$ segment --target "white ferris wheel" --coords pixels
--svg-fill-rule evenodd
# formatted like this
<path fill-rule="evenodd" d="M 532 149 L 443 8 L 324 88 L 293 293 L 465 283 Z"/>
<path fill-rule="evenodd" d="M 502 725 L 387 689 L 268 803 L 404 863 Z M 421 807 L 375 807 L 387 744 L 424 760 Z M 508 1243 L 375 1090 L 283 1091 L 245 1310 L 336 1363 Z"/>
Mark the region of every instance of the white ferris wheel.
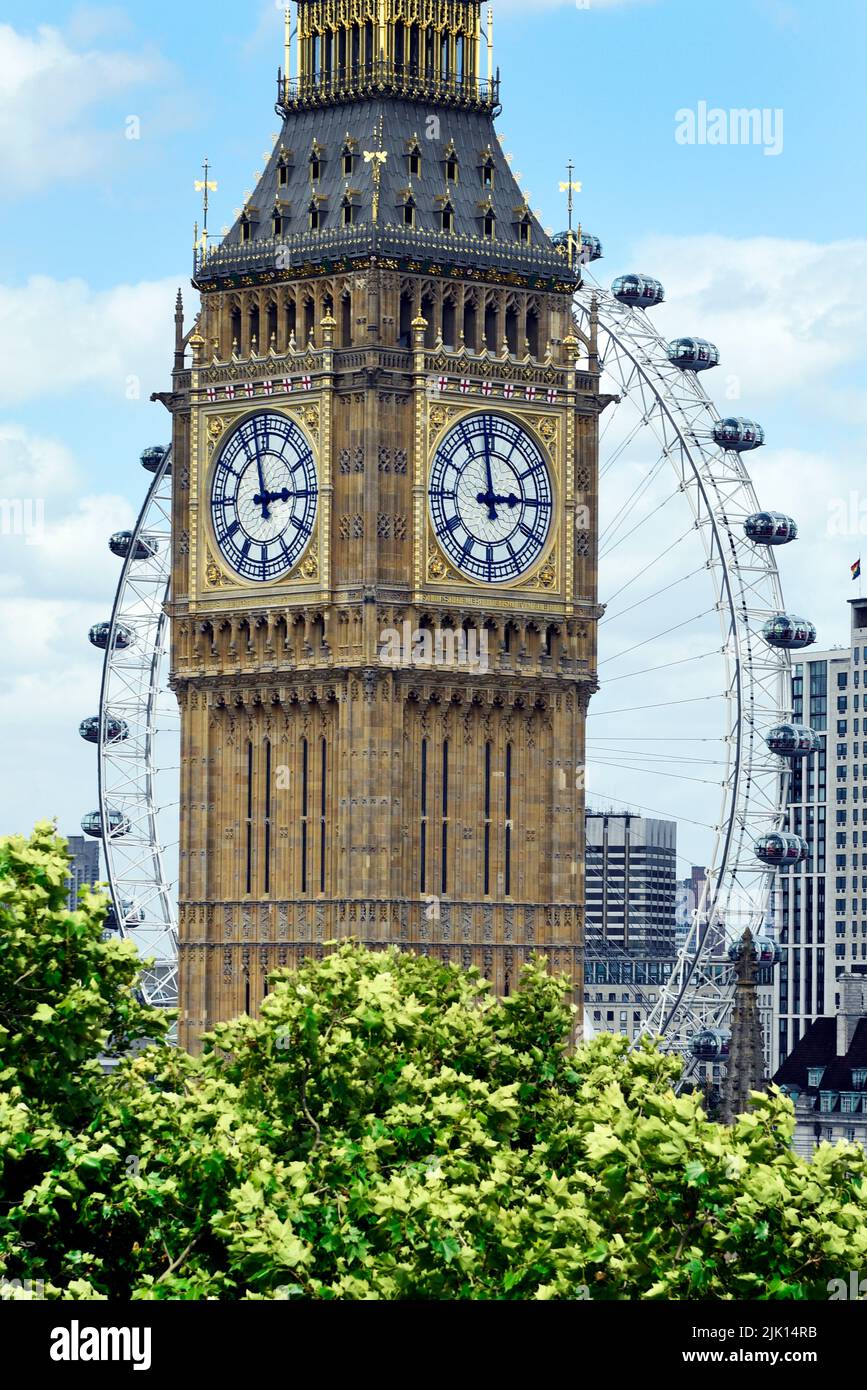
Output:
<path fill-rule="evenodd" d="M 700 338 L 664 339 L 651 324 L 652 309 L 665 298 L 661 284 L 647 275 L 625 275 L 605 291 L 585 266 L 584 283 L 575 300 L 576 325 L 587 340 L 595 319 L 603 389 L 613 400 L 603 417 L 600 452 L 600 596 L 606 610 L 600 625 L 599 688 L 588 713 L 587 803 L 677 822 L 682 839 L 681 863 L 706 867 L 706 887 L 692 907 L 672 964 L 645 1009 L 640 1035 L 660 1035 L 687 1063 L 724 1061 L 734 977 L 727 950 L 747 925 L 760 940 L 761 959 L 773 967 L 780 949 L 764 928 L 774 875 L 807 855 L 807 843 L 783 830 L 790 762 L 816 750 L 816 735 L 791 723 L 790 652 L 816 640 L 813 625 L 785 612 L 775 551 L 798 537 L 794 519 L 761 508 L 744 459 L 765 441 L 761 426 L 741 417 L 722 418 L 702 385 L 703 373 L 719 364 L 718 349 Z M 134 941 L 154 962 L 144 981 L 144 994 L 153 1004 L 174 1007 L 177 997 L 178 714 L 167 680 L 171 547 L 171 450 L 151 447 L 141 458 L 152 478 L 136 526 L 109 541 L 123 563 L 110 619 L 92 628 L 90 639 L 104 654 L 99 714 L 83 722 L 80 733 L 98 748 L 99 809 L 83 819 L 83 829 L 103 842 L 113 907 L 108 925 Z M 589 934 L 588 962 L 629 961 L 629 952 Z M 601 257 L 598 240 L 583 236 L 584 261 Z"/>

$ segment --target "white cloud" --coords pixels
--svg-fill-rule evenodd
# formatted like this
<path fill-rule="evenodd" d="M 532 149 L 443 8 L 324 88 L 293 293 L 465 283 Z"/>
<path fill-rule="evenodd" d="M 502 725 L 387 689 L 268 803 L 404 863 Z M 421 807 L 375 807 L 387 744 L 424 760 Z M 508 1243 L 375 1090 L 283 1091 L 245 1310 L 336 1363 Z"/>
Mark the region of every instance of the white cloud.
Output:
<path fill-rule="evenodd" d="M 720 347 L 723 365 L 709 384 L 711 391 L 718 390 L 721 376 L 737 375 L 744 398 L 779 397 L 795 392 L 860 360 L 867 329 L 867 302 L 856 290 L 867 274 L 867 239 L 821 244 L 770 238 L 731 239 L 711 236 L 690 238 L 654 237 L 639 243 L 636 268 L 659 277 L 666 287 L 667 302 L 653 313 L 653 322 L 670 336 L 693 335 L 708 337 Z"/>
<path fill-rule="evenodd" d="M 61 281 L 38 275 L 17 288 L 0 285 L 0 339 L 16 349 L 7 354 L 0 380 L 0 404 L 14 404 L 36 398 L 43 399 L 89 385 L 109 390 L 120 402 L 137 391 L 142 399 L 168 384 L 173 344 L 173 310 L 179 279 L 144 282 L 97 291 L 80 279 Z"/>
<path fill-rule="evenodd" d="M 59 602 L 80 597 L 107 606 L 116 584 L 119 562 L 108 549 L 107 540 L 114 531 L 129 527 L 133 521 L 133 507 L 127 499 L 113 495 L 80 495 L 82 472 L 68 449 L 57 441 L 34 435 L 17 425 L 0 426 L 0 499 L 4 503 L 0 520 L 0 554 L 5 575 L 4 592 L 15 596 L 0 604 L 8 624 L 10 613 L 19 613 L 23 594 L 30 600 L 42 595 Z M 27 625 L 23 636 L 27 645 L 37 641 L 38 629 Z M 14 670 L 13 652 L 3 647 L 6 665 Z"/>
<path fill-rule="evenodd" d="M 3 729 L 4 783 L 12 794 L 4 812 L 3 831 L 27 830 L 37 818 L 58 814 L 64 830 L 77 834 L 79 817 L 97 803 L 94 753 L 77 737 L 78 722 L 97 709 L 102 655 L 87 642 L 92 623 L 109 618 L 121 562 L 108 551 L 109 534 L 132 524 L 132 506 L 127 500 L 112 496 L 79 496 L 84 472 L 66 446 L 11 424 L 0 427 L 0 498 L 39 499 L 44 503 L 44 530 L 33 545 L 22 535 L 0 534 L 0 652 L 0 725 Z"/>
<path fill-rule="evenodd" d="M 119 122 L 114 130 L 98 122 L 97 110 L 119 95 L 160 81 L 167 73 L 166 63 L 154 52 L 107 51 L 92 47 L 75 48 L 58 28 L 42 25 L 33 36 L 18 31 L 9 24 L 0 24 L 0 174 L 6 195 L 35 192 L 61 180 L 80 179 L 97 173 L 104 174 L 113 152 L 119 152 L 125 131 Z M 79 16 L 78 38 L 96 33 L 94 24 L 99 12 L 85 12 Z"/>

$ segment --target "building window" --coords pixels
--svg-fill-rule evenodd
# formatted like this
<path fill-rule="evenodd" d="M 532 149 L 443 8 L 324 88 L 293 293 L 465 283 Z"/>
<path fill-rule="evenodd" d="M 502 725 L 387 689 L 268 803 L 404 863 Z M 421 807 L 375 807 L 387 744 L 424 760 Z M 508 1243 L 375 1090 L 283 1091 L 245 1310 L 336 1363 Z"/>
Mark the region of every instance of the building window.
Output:
<path fill-rule="evenodd" d="M 484 806 L 483 892 L 485 897 L 490 896 L 490 857 L 491 835 L 491 773 L 492 746 L 489 740 L 485 743 L 484 756 Z"/>
<path fill-rule="evenodd" d="M 309 225 L 311 230 L 320 230 L 322 223 L 322 215 L 319 208 L 315 202 L 311 202 L 309 209 Z"/>
<path fill-rule="evenodd" d="M 413 227 L 417 224 L 415 222 L 416 206 L 414 200 L 410 196 L 404 204 L 403 213 L 403 222 L 405 227 Z"/>
<path fill-rule="evenodd" d="M 352 226 L 354 219 L 354 205 L 348 200 L 344 200 L 342 207 L 342 220 L 344 226 Z"/>
<path fill-rule="evenodd" d="M 426 889 L 426 858 L 427 840 L 428 750 L 428 739 L 422 739 L 421 752 L 420 823 L 420 892 L 425 895 Z"/>
<path fill-rule="evenodd" d="M 301 892 L 305 894 L 308 890 L 308 821 L 309 799 L 309 746 L 308 741 L 305 737 L 302 741 L 302 776 L 301 799 L 301 843 L 300 847 L 301 859 Z"/>
<path fill-rule="evenodd" d="M 454 229 L 454 212 L 451 204 L 446 204 L 442 210 L 442 230 L 446 233 L 451 233 Z"/>
<path fill-rule="evenodd" d="M 448 890 L 448 826 L 449 804 L 449 744 L 447 740 L 443 742 L 442 759 L 442 815 L 441 838 L 441 891 L 444 896 Z"/>
<path fill-rule="evenodd" d="M 253 843 L 253 747 L 252 742 L 248 741 L 246 746 L 247 764 L 247 803 L 246 826 L 246 894 L 250 895 L 252 891 Z"/>
<path fill-rule="evenodd" d="M 511 896 L 511 862 L 512 840 L 512 762 L 513 752 L 511 743 L 506 745 L 505 794 L 505 897 Z"/>
<path fill-rule="evenodd" d="M 493 212 L 488 212 L 484 218 L 484 236 L 488 239 L 494 239 L 496 230 L 496 220 Z"/>
<path fill-rule="evenodd" d="M 270 740 L 265 739 L 265 787 L 264 810 L 264 891 L 267 896 L 271 890 L 271 831 L 272 789 L 271 785 L 272 773 L 272 748 Z"/>
<path fill-rule="evenodd" d="M 826 1067 L 812 1067 L 808 1069 L 808 1086 L 812 1089 L 817 1089 L 819 1088 Z"/>

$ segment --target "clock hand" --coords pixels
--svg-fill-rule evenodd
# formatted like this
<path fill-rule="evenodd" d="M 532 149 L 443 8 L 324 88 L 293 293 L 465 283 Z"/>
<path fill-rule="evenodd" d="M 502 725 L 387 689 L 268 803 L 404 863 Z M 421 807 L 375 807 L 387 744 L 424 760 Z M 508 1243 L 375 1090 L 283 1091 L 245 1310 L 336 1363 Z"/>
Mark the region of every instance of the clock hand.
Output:
<path fill-rule="evenodd" d="M 488 506 L 488 516 L 490 520 L 497 521 L 497 515 L 494 500 L 494 488 L 490 452 L 490 441 L 486 427 L 483 431 L 487 485 L 487 492 L 484 496 L 480 496 L 478 500 Z"/>
<path fill-rule="evenodd" d="M 520 505 L 525 506 L 539 506 L 544 505 L 537 500 L 519 497 L 513 493 L 506 495 L 499 495 L 489 492 L 479 494 L 477 500 L 481 503 L 487 505 L 493 510 L 496 506 L 505 505 L 512 509 Z M 494 512 L 492 519 L 496 519 L 496 513 Z"/>
<path fill-rule="evenodd" d="M 287 487 L 278 492 L 265 492 L 254 497 L 254 505 L 263 505 L 267 506 L 278 501 L 287 502 L 292 499 L 310 497 L 310 490 L 304 490 L 291 492 Z"/>
<path fill-rule="evenodd" d="M 261 458 L 261 454 L 257 453 L 256 458 L 256 462 L 260 487 L 260 494 L 254 497 L 254 505 L 261 505 L 263 521 L 270 519 L 270 513 L 268 509 L 268 504 L 271 499 L 266 489 Z"/>

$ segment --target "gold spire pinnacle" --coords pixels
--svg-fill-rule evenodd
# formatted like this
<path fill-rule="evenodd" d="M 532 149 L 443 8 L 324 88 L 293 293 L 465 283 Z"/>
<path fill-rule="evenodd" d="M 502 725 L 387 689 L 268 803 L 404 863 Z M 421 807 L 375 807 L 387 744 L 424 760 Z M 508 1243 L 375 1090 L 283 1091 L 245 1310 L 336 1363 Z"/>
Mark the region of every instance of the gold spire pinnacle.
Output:
<path fill-rule="evenodd" d="M 381 114 L 374 132 L 376 139 L 377 149 L 373 151 L 364 151 L 364 163 L 372 165 L 373 186 L 372 219 L 374 224 L 378 224 L 381 179 L 382 171 L 388 157 L 388 153 L 382 149 L 383 123 L 383 118 Z"/>
<path fill-rule="evenodd" d="M 570 159 L 567 169 L 568 180 L 559 184 L 560 191 L 568 194 L 568 261 L 570 269 L 574 269 L 576 244 L 573 234 L 574 194 L 583 192 L 583 183 L 573 181 L 573 176 L 575 169 L 574 162 Z M 580 227 L 577 247 L 580 251 Z"/>
<path fill-rule="evenodd" d="M 218 191 L 218 183 L 209 179 L 210 167 L 207 155 L 203 164 L 204 180 L 195 180 L 194 185 L 195 191 L 203 193 L 203 224 L 201 240 L 202 260 L 203 266 L 207 260 L 209 193 Z M 198 224 L 196 230 L 196 250 L 199 245 Z"/>

